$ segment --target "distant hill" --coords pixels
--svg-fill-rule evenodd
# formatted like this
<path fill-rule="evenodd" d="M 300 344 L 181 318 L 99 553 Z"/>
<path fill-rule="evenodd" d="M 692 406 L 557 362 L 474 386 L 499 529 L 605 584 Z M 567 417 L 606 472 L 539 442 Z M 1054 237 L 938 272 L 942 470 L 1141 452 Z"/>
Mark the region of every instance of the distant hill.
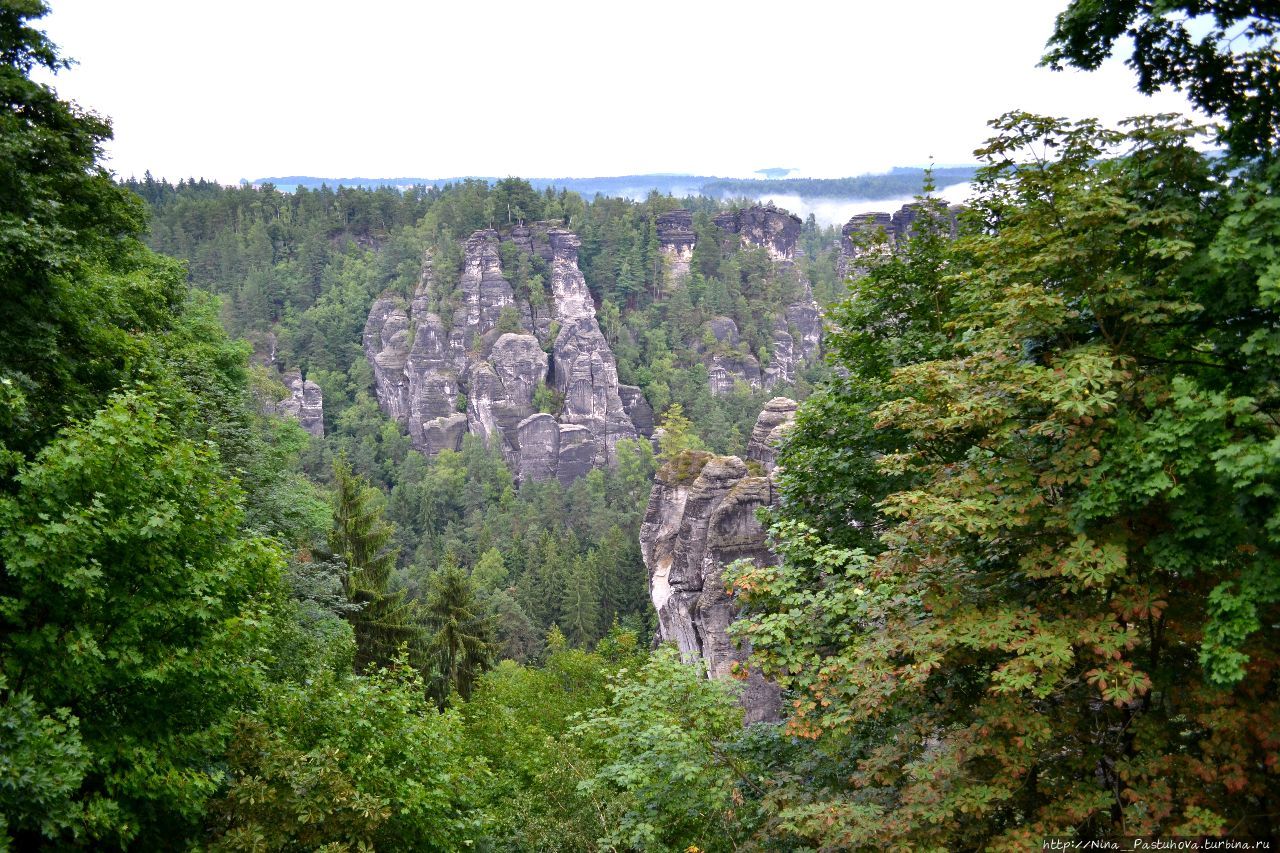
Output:
<path fill-rule="evenodd" d="M 530 185 L 539 190 L 549 187 L 572 190 L 589 198 L 597 194 L 641 198 L 652 191 L 675 196 L 703 195 L 715 197 L 756 196 L 769 193 L 794 195 L 804 198 L 853 198 L 870 200 L 898 198 L 920 192 L 924 171 L 914 167 L 896 167 L 888 172 L 841 178 L 734 179 L 711 176 L 668 174 L 652 174 L 581 178 L 529 178 Z M 374 188 L 384 187 L 439 186 L 470 180 L 483 180 L 493 185 L 499 178 L 489 176 L 434 178 L 401 177 L 395 178 L 323 178 L 308 176 L 285 176 L 258 179 L 252 183 L 259 185 L 270 183 L 283 191 L 292 191 L 299 187 L 315 189 L 323 185 Z M 971 180 L 976 172 L 976 165 L 934 168 L 934 181 L 939 187 Z"/>

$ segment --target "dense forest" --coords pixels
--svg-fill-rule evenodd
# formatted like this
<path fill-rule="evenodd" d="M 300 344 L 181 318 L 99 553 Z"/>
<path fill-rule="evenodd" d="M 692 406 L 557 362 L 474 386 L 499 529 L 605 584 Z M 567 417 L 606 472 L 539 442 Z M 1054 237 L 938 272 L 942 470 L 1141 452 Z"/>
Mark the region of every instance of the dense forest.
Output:
<path fill-rule="evenodd" d="M 799 219 L 787 257 L 734 233 L 747 200 L 590 197 L 510 177 L 407 188 L 224 186 L 205 180 L 116 180 L 101 163 L 111 126 L 32 77 L 67 65 L 41 28 L 38 0 L 0 1 L 0 813 L 0 849 L 657 851 L 1041 848 L 1044 840 L 1204 837 L 1280 842 L 1280 65 L 1277 14 L 1260 4 L 1072 2 L 1057 20 L 1045 64 L 1093 70 L 1129 35 L 1140 89 L 1183 88 L 1214 125 L 1162 114 L 1109 125 L 1013 112 L 992 120 L 969 202 L 957 218 L 924 181 L 909 230 L 864 227 L 845 234 Z M 503 277 L 492 321 L 466 343 L 467 387 L 447 402 L 475 422 L 477 375 L 499 340 L 527 337 L 544 367 L 562 357 L 566 270 L 582 273 L 584 326 L 607 342 L 606 382 L 636 387 L 656 415 L 658 432 L 614 436 L 582 476 L 533 478 L 507 447 L 468 431 L 454 446 L 429 448 L 389 410 L 385 370 L 367 344 L 376 303 L 413 305 L 401 342 L 412 357 L 426 328 L 463 329 L 482 251 Z M 686 487 L 719 456 L 746 456 L 757 415 L 778 395 L 801 402 L 771 474 L 751 460 L 749 472 L 773 497 L 759 515 L 775 560 L 740 559 L 723 572 L 751 672 L 781 691 L 778 717 L 744 726 L 745 668 L 719 679 L 661 638 L 640 539 L 653 484 Z M 824 359 L 784 361 L 796 304 L 822 307 Z M 310 427 L 282 413 L 293 371 L 323 394 L 323 416 Z M 520 417 L 573 412 L 559 385 L 535 384 Z M 687 272 L 674 278 L 661 234 L 686 210 Z M 756 365 L 731 381 L 717 390 L 713 367 Z"/>

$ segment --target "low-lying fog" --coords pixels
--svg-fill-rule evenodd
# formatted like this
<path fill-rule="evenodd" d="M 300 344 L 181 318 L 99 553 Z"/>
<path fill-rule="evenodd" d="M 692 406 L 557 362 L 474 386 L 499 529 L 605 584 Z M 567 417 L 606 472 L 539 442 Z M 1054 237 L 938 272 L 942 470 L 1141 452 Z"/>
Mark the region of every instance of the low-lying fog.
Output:
<path fill-rule="evenodd" d="M 895 212 L 904 205 L 914 200 L 913 196 L 873 200 L 846 198 L 803 198 L 797 195 L 770 193 L 750 196 L 762 202 L 770 202 L 805 219 L 813 213 L 819 225 L 843 226 L 853 215 L 872 212 Z M 939 188 L 936 194 L 951 204 L 958 204 L 966 201 L 971 191 L 971 183 L 965 182 Z"/>

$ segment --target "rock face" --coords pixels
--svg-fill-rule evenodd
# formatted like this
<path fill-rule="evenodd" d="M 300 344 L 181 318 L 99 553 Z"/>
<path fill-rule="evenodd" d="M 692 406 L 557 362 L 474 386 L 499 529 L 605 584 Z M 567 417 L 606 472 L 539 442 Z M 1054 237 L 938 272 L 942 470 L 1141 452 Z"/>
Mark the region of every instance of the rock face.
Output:
<path fill-rule="evenodd" d="M 689 276 L 693 250 L 696 244 L 696 236 L 692 228 L 692 212 L 681 209 L 658 215 L 656 223 L 656 231 L 662 256 L 665 262 L 665 271 L 664 290 L 672 289 Z"/>
<path fill-rule="evenodd" d="M 615 360 L 597 322 L 591 297 L 577 263 L 578 237 L 546 223 L 513 226 L 506 240 L 547 262 L 552 299 L 547 307 L 535 309 L 528 300 L 516 295 L 501 266 L 501 236 L 494 230 L 475 231 L 463 244 L 464 256 L 457 287 L 449 294 L 436 287 L 429 256 L 411 305 L 398 295 L 386 294 L 374 301 L 364 330 L 364 350 L 373 369 L 378 400 L 386 415 L 404 424 L 415 447 L 429 455 L 460 448 L 463 435 L 472 433 L 500 452 L 520 482 L 557 478 L 568 483 L 595 467 L 614 463 L 617 441 L 638 436 L 632 413 L 652 432 L 653 412 L 638 388 L 619 386 Z M 564 403 L 557 416 L 535 413 L 535 396 L 543 385 L 554 386 Z M 465 414 L 457 410 L 465 397 Z"/>
<path fill-rule="evenodd" d="M 551 279 L 556 318 L 561 327 L 553 348 L 553 374 L 555 390 L 563 396 L 564 408 L 559 419 L 562 423 L 586 427 L 591 436 L 591 454 L 596 466 L 616 463 L 616 443 L 622 439 L 635 439 L 639 433 L 625 410 L 620 394 L 616 362 L 597 321 L 593 304 L 584 278 L 577 265 L 579 238 L 568 231 L 554 230 L 549 233 L 549 242 L 552 250 Z M 562 435 L 561 454 L 565 449 Z"/>
<path fill-rule="evenodd" d="M 747 453 L 748 459 L 759 463 L 767 475 L 771 474 L 776 467 L 776 458 L 779 446 L 786 433 L 793 425 L 798 406 L 796 401 L 783 397 L 776 397 L 767 402 L 758 418 L 748 442 Z"/>
<path fill-rule="evenodd" d="M 783 279 L 789 279 L 789 287 L 796 297 L 776 319 L 771 335 L 771 358 L 763 368 L 753 354 L 742 351 L 726 355 L 721 347 L 717 355 L 705 355 L 704 360 L 708 368 L 710 391 L 717 395 L 729 393 L 738 380 L 754 388 L 770 388 L 795 381 L 801 367 L 816 360 L 820 355 L 822 335 L 822 317 L 809 283 L 796 265 L 801 220 L 788 212 L 768 203 L 721 214 L 714 219 L 715 224 L 728 234 L 735 235 L 742 246 L 763 248 L 774 261 L 776 274 Z M 727 318 L 715 318 L 707 324 L 719 343 L 727 339 L 719 326 L 733 322 Z M 737 330 L 735 325 L 731 333 L 736 338 Z"/>
<path fill-rule="evenodd" d="M 714 218 L 715 225 L 725 232 L 738 235 L 743 246 L 759 246 L 764 248 L 775 261 L 794 260 L 796 252 L 796 245 L 801 229 L 801 220 L 796 216 L 771 204 L 754 206 L 718 215 Z"/>
<path fill-rule="evenodd" d="M 875 212 L 855 215 L 841 228 L 840 254 L 837 260 L 837 274 L 842 279 L 851 274 L 859 275 L 866 267 L 858 262 L 859 258 L 879 253 L 892 252 L 915 233 L 915 223 L 921 213 L 922 203 L 914 202 L 905 205 L 895 213 Z M 941 211 L 944 221 L 944 225 L 950 236 L 955 236 L 958 226 L 958 215 L 962 207 L 953 206 Z M 876 242 L 874 238 L 882 232 L 883 242 Z"/>
<path fill-rule="evenodd" d="M 643 395 L 642 389 L 637 386 L 619 384 L 619 394 L 625 411 L 635 427 L 638 433 L 646 438 L 651 438 L 654 433 L 656 424 L 654 410 Z"/>
<path fill-rule="evenodd" d="M 323 398 L 321 388 L 314 382 L 303 379 L 300 371 L 294 370 L 283 376 L 283 381 L 291 396 L 281 401 L 278 407 L 280 413 L 297 419 L 304 430 L 316 437 L 324 437 L 323 406 Z"/>
<path fill-rule="evenodd" d="M 688 451 L 663 467 L 657 474 L 640 534 L 641 551 L 648 571 L 651 600 L 658 615 L 660 640 L 675 643 L 687 660 L 701 660 L 710 678 L 728 677 L 736 664 L 746 661 L 750 649 L 736 646 L 726 631 L 736 616 L 735 605 L 724 584 L 723 567 L 738 559 L 751 559 L 759 565 L 772 565 L 777 559 L 767 548 L 765 534 L 754 514 L 758 508 L 772 504 L 776 497 L 770 476 L 752 476 L 742 459 Z M 750 669 L 742 698 L 748 723 L 777 719 L 780 700 L 778 688 Z M 752 446 L 756 453 L 765 453 L 794 414 L 795 402 L 777 397 L 769 403 L 753 431 Z"/>

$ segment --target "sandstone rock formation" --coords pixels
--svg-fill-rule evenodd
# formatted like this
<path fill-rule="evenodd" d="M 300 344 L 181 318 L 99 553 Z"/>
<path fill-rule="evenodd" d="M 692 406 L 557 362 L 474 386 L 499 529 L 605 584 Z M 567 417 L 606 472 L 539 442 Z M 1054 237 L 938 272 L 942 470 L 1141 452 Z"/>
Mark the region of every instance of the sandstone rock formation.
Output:
<path fill-rule="evenodd" d="M 616 463 L 616 445 L 619 440 L 636 438 L 638 434 L 622 403 L 615 359 L 598 323 L 586 282 L 577 264 L 580 239 L 569 231 L 553 230 L 548 234 L 552 252 L 551 279 L 556 319 L 561 325 L 553 350 L 553 370 L 554 388 L 563 396 L 564 408 L 559 418 L 562 424 L 584 426 L 590 432 L 591 454 L 596 466 Z M 560 452 L 564 452 L 563 435 Z"/>
<path fill-rule="evenodd" d="M 735 235 L 742 246 L 763 248 L 774 261 L 777 275 L 788 279 L 795 298 L 776 319 L 771 335 L 771 359 L 763 369 L 753 354 L 747 353 L 709 355 L 703 358 L 708 367 L 710 388 L 713 394 L 728 394 L 739 380 L 754 388 L 770 388 L 795 381 L 801 367 L 816 360 L 820 354 L 822 335 L 822 317 L 809 283 L 801 274 L 795 262 L 799 249 L 797 243 L 801 227 L 800 218 L 768 203 L 721 214 L 714 219 L 715 224 L 728 234 Z M 733 322 L 727 318 L 714 318 L 709 325 L 714 336 L 722 343 L 725 339 L 716 323 Z"/>
<path fill-rule="evenodd" d="M 655 414 L 652 407 L 644 396 L 642 389 L 637 386 L 619 384 L 619 394 L 625 411 L 640 435 L 650 439 L 653 435 L 656 425 Z"/>
<path fill-rule="evenodd" d="M 748 459 L 759 463 L 766 474 L 772 473 L 776 466 L 776 458 L 779 446 L 786 433 L 793 425 L 798 406 L 796 401 L 783 397 L 776 397 L 767 402 L 758 418 L 748 442 L 747 451 Z"/>
<path fill-rule="evenodd" d="M 737 559 L 750 559 L 763 566 L 777 561 L 767 547 L 765 534 L 754 514 L 757 509 L 775 501 L 774 487 L 770 476 L 752 476 L 746 463 L 737 457 L 720 457 L 705 453 L 687 452 L 663 466 L 656 476 L 640 535 L 642 555 L 648 571 L 651 600 L 659 617 L 659 639 L 675 643 L 687 660 L 701 660 L 710 678 L 726 677 L 749 656 L 749 648 L 736 646 L 726 631 L 736 616 L 735 604 L 725 588 L 723 568 Z M 777 719 L 780 691 L 757 672 L 750 669 L 742 697 L 747 723 Z M 776 397 L 766 408 L 753 432 L 752 451 L 759 456 L 776 449 L 776 441 L 794 413 L 795 402 Z"/>
<path fill-rule="evenodd" d="M 665 279 L 663 283 L 664 290 L 669 291 L 689 276 L 693 250 L 696 243 L 696 236 L 692 228 L 692 215 L 690 211 L 681 209 L 658 215 L 656 223 L 656 231 L 662 256 L 665 263 Z"/>
<path fill-rule="evenodd" d="M 851 274 L 858 275 L 866 266 L 858 264 L 858 259 L 876 253 L 893 252 L 914 234 L 915 224 L 920 215 L 922 205 L 918 201 L 904 205 L 896 213 L 874 212 L 855 215 L 841 228 L 840 252 L 837 262 L 837 274 L 842 279 Z M 951 206 L 943 212 L 946 228 L 950 236 L 954 236 L 957 230 L 960 206 Z M 884 238 L 876 239 L 881 232 Z"/>
<path fill-rule="evenodd" d="M 801 220 L 796 216 L 771 204 L 754 206 L 720 214 L 713 219 L 715 225 L 727 233 L 737 235 L 743 246 L 759 246 L 764 248 L 775 261 L 791 261 L 795 259 L 797 242 L 801 229 Z"/>
<path fill-rule="evenodd" d="M 578 237 L 546 223 L 513 226 L 505 239 L 547 262 L 552 300 L 544 308 L 516 295 L 502 268 L 499 233 L 488 229 L 475 232 L 464 242 L 463 263 L 455 293 L 441 293 L 435 285 L 429 256 L 411 305 L 395 294 L 385 294 L 373 303 L 364 331 L 364 350 L 373 369 L 378 400 L 386 415 L 404 424 L 415 447 L 429 455 L 460 447 L 464 434 L 475 434 L 500 452 L 520 482 L 557 478 L 568 483 L 595 467 L 615 463 L 617 441 L 639 435 L 632 414 L 651 432 L 654 414 L 638 388 L 619 386 L 615 360 L 597 322 L 591 296 L 577 264 Z M 564 401 L 556 416 L 535 413 L 535 396 L 542 385 L 552 385 Z M 465 397 L 465 414 L 457 411 Z"/>
<path fill-rule="evenodd" d="M 323 406 L 323 396 L 319 385 L 309 380 L 304 380 L 299 370 L 293 370 L 283 376 L 283 383 L 291 394 L 279 403 L 278 409 L 280 413 L 297 419 L 303 429 L 312 435 L 318 437 L 324 437 Z"/>

